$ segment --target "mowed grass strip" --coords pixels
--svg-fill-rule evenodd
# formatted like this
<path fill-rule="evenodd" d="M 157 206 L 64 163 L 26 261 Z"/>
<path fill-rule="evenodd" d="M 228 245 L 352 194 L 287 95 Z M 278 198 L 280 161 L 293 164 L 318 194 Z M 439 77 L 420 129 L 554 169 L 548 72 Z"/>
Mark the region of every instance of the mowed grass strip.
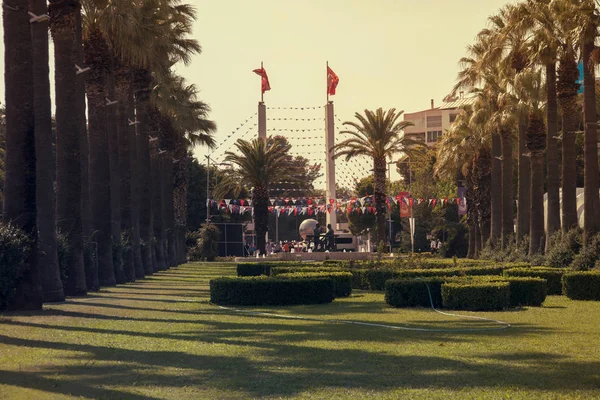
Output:
<path fill-rule="evenodd" d="M 474 327 L 495 327 L 492 323 L 463 320 L 439 315 L 428 309 L 394 309 L 384 304 L 383 293 L 360 291 L 327 305 L 252 308 L 248 310 L 307 317 L 318 321 L 294 320 L 251 315 L 221 309 L 208 303 L 210 279 L 221 276 L 235 276 L 235 264 L 193 263 L 156 274 L 133 284 L 122 285 L 59 304 L 46 306 L 42 312 L 6 314 L 0 318 L 0 399 L 149 399 L 352 398 L 465 398 L 600 398 L 600 303 L 568 300 L 565 296 L 549 296 L 543 306 L 493 313 L 462 313 L 506 321 L 514 326 L 508 330 L 483 332 L 416 332 L 336 323 L 330 320 L 348 320 L 433 329 L 466 329 Z"/>

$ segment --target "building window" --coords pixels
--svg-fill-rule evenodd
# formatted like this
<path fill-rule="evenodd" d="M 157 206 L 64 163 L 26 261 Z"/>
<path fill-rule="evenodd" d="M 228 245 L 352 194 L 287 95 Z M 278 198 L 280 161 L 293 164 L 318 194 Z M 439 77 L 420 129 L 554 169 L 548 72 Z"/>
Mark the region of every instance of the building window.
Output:
<path fill-rule="evenodd" d="M 442 131 L 428 131 L 427 134 L 427 142 L 434 142 L 438 140 L 442 135 Z"/>
<path fill-rule="evenodd" d="M 428 128 L 433 127 L 441 127 L 442 125 L 442 116 L 440 115 L 436 116 L 428 116 L 427 119 L 427 126 Z"/>
<path fill-rule="evenodd" d="M 450 113 L 449 118 L 450 123 L 453 123 L 456 119 L 458 115 L 459 114 L 451 114 Z"/>

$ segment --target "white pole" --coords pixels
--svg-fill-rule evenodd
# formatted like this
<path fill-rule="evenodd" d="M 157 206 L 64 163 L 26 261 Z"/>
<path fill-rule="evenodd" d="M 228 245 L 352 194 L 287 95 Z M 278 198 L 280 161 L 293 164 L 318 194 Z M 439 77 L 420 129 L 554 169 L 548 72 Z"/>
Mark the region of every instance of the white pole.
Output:
<path fill-rule="evenodd" d="M 209 188 L 209 184 L 210 164 L 210 156 L 206 154 L 207 162 L 207 171 L 206 169 L 207 180 L 206 197 L 207 199 L 206 204 L 207 208 L 206 217 L 206 222 L 209 223 L 210 221 L 210 203 Z"/>

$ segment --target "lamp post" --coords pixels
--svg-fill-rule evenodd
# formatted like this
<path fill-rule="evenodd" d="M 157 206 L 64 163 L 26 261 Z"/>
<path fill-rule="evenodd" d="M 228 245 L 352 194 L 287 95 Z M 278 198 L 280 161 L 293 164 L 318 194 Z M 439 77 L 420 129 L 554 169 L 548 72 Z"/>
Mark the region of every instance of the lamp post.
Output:
<path fill-rule="evenodd" d="M 415 224 L 415 220 L 413 214 L 413 206 L 410 206 L 410 212 L 409 223 L 411 243 L 411 254 L 415 255 L 414 254 L 414 242 Z M 412 174 L 411 167 L 410 156 L 407 156 L 407 161 L 400 161 L 400 162 L 409 164 L 408 165 L 409 187 L 409 194 L 412 199 Z"/>

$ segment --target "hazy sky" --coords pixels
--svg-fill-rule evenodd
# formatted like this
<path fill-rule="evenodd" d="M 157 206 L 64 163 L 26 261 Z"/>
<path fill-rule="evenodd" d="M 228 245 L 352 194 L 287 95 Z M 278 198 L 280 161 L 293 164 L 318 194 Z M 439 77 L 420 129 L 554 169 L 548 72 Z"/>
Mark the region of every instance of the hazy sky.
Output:
<path fill-rule="evenodd" d="M 413 112 L 429 107 L 432 98 L 438 105 L 452 87 L 459 69 L 458 60 L 465 55 L 465 47 L 473 41 L 477 32 L 485 26 L 487 17 L 509 1 L 504 0 L 315 0 L 188 0 L 199 11 L 194 34 L 204 49 L 188 67 L 179 67 L 179 72 L 201 90 L 201 98 L 212 107 L 211 118 L 218 124 L 217 141 L 221 142 L 247 119 L 253 117 L 239 132 L 249 132 L 244 138 L 250 138 L 255 131 L 257 102 L 260 98 L 260 78 L 252 72 L 263 61 L 273 89 L 264 95 L 267 107 L 311 107 L 325 105 L 326 60 L 340 78 L 337 95 L 330 97 L 335 103 L 335 112 L 341 121 L 353 119 L 354 112 L 381 107 Z M 323 121 L 324 111 L 320 108 L 300 110 L 267 110 L 267 118 L 288 118 L 287 121 L 268 121 L 268 128 L 287 129 L 307 129 L 306 133 L 289 133 L 292 143 L 313 145 L 297 147 L 305 155 L 324 149 Z M 214 155 L 217 159 L 237 136 L 232 136 Z M 207 149 L 198 147 L 195 154 L 202 159 Z M 0 98 L 4 98 L 4 80 L 2 76 Z M 304 118 L 312 121 L 289 121 L 289 119 Z"/>

